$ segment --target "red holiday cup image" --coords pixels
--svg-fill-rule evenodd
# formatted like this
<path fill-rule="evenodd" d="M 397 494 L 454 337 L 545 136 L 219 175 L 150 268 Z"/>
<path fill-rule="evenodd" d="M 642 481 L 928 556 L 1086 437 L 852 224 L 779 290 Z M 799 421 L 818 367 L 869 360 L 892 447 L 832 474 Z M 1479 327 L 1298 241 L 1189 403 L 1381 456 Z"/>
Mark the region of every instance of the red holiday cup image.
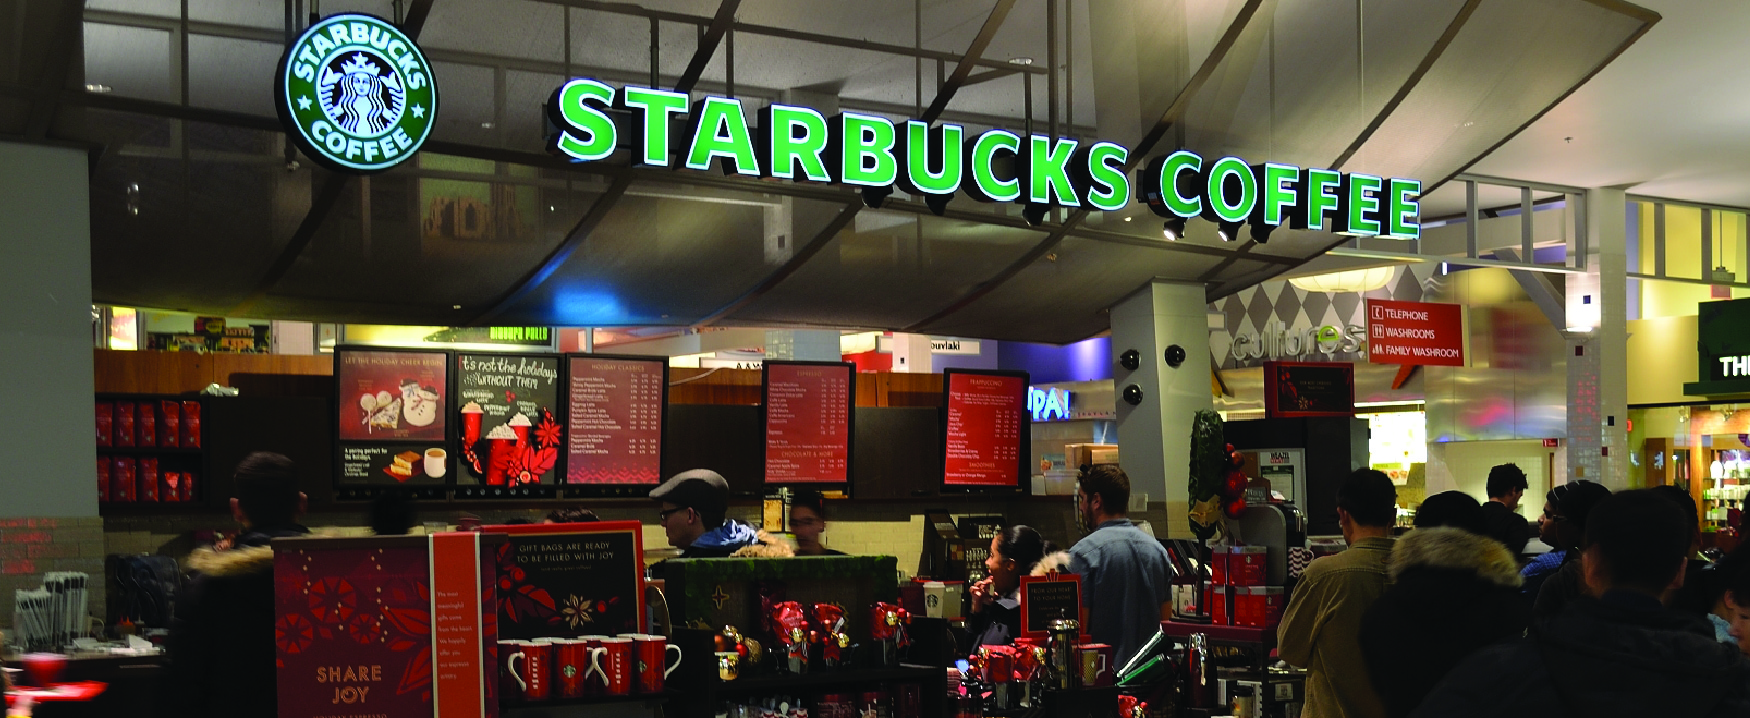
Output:
<path fill-rule="evenodd" d="M 483 410 L 478 403 L 470 401 L 463 406 L 461 410 L 464 445 L 471 446 L 477 442 L 481 437 Z"/>
<path fill-rule="evenodd" d="M 636 681 L 633 671 L 633 639 L 626 637 L 610 637 L 600 640 L 604 651 L 600 659 L 600 665 L 608 695 L 627 695 L 631 693 Z"/>
<path fill-rule="evenodd" d="M 638 634 L 633 637 L 637 662 L 638 683 L 639 691 L 643 693 L 659 693 L 663 691 L 666 677 L 679 666 L 683 656 L 682 649 L 678 646 L 668 644 L 665 636 L 648 634 Z M 667 654 L 672 651 L 675 657 L 672 665 L 668 661 Z"/>
<path fill-rule="evenodd" d="M 506 425 L 510 427 L 514 434 L 516 439 L 516 445 L 519 447 L 526 446 L 528 442 L 531 424 L 529 417 L 522 413 L 518 413 L 509 419 Z"/>
<path fill-rule="evenodd" d="M 487 455 L 488 464 L 485 483 L 490 486 L 502 486 L 508 484 L 507 477 L 514 462 L 517 437 L 514 431 L 505 424 L 493 428 L 486 438 L 488 446 Z"/>

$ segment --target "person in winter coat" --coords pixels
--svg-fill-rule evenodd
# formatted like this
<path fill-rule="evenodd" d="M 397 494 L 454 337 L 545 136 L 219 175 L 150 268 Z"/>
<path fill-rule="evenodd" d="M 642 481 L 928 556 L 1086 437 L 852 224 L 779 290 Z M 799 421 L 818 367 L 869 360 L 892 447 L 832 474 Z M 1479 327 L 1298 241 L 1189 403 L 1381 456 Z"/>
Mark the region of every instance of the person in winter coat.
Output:
<path fill-rule="evenodd" d="M 1557 486 L 1547 493 L 1544 511 L 1538 522 L 1540 539 L 1554 549 L 1522 567 L 1522 595 L 1528 607 L 1533 607 L 1533 620 L 1541 620 L 1558 612 L 1568 599 L 1580 595 L 1583 581 L 1577 561 L 1584 547 L 1583 541 L 1591 509 L 1610 495 L 1610 490 L 1599 484 L 1584 480 L 1576 480 Z M 1551 584 L 1548 599 L 1542 598 L 1546 584 Z"/>
<path fill-rule="evenodd" d="M 1580 570 L 1589 591 L 1547 622 L 1534 624 L 1527 637 L 1480 650 L 1451 671 L 1411 714 L 1413 718 L 1527 717 L 1641 718 L 1645 716 L 1683 716 L 1687 718 L 1724 718 L 1750 715 L 1750 665 L 1735 647 L 1716 642 L 1711 627 L 1699 617 L 1667 609 L 1661 598 L 1682 581 L 1689 541 L 1682 512 L 1668 500 L 1647 489 L 1616 493 L 1591 509 Z"/>
<path fill-rule="evenodd" d="M 1363 618 L 1359 640 L 1370 674 L 1390 718 L 1407 717 L 1447 673 L 1473 652 L 1497 642 L 1520 637 L 1527 626 L 1527 612 L 1518 594 L 1520 580 L 1516 558 L 1495 539 L 1459 527 L 1419 527 L 1396 542 L 1386 565 L 1391 584 Z"/>
<path fill-rule="evenodd" d="M 298 522 L 306 507 L 306 497 L 299 491 L 295 466 L 286 456 L 259 451 L 246 457 L 235 470 L 236 497 L 231 499 L 232 515 L 245 527 L 230 550 L 195 550 L 186 563 L 195 575 L 176 603 L 168 643 L 170 663 L 160 715 L 188 718 L 273 718 L 278 713 L 275 665 L 275 607 L 272 539 L 309 534 Z"/>
<path fill-rule="evenodd" d="M 988 576 L 974 584 L 971 589 L 972 613 L 968 621 L 967 632 L 974 637 L 973 647 L 984 645 L 1009 645 L 1022 633 L 1019 590 L 1021 576 L 1031 575 L 1046 557 L 1055 553 L 1055 547 L 1030 526 L 1014 525 L 1001 530 L 992 538 L 989 555 L 985 562 Z M 1059 562 L 1067 562 L 1067 554 Z"/>
<path fill-rule="evenodd" d="M 649 497 L 661 502 L 660 521 L 672 546 L 682 549 L 680 558 L 720 558 L 732 556 L 740 549 L 760 542 L 757 530 L 746 523 L 726 518 L 729 492 L 726 480 L 714 470 L 696 469 L 677 474 L 651 492 Z"/>

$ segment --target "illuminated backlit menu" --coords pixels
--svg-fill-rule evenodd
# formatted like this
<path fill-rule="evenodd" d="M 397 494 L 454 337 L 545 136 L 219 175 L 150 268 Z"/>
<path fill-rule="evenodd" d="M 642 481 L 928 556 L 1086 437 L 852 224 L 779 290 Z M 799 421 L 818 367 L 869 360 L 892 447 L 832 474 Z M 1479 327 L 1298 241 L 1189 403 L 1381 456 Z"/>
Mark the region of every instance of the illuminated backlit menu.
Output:
<path fill-rule="evenodd" d="M 765 367 L 765 482 L 775 484 L 812 483 L 844 483 L 848 481 L 851 427 L 850 420 L 853 403 L 853 365 L 843 364 L 766 362 Z"/>
<path fill-rule="evenodd" d="M 1027 376 L 951 372 L 946 372 L 947 392 L 947 409 L 944 484 L 954 486 L 986 486 L 1009 487 L 1018 486 L 1027 382 Z"/>
<path fill-rule="evenodd" d="M 664 403 L 666 384 L 666 361 L 660 360 L 576 356 L 568 358 L 568 391 L 567 484 L 656 484 L 660 482 Z"/>

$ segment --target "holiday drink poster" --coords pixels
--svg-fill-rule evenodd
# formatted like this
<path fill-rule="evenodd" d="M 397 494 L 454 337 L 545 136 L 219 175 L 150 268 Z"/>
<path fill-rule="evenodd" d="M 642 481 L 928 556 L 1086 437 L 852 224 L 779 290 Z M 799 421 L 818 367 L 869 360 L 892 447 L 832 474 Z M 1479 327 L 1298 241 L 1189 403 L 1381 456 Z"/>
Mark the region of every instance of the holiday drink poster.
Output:
<path fill-rule="evenodd" d="M 525 418 L 529 438 L 517 451 L 527 449 L 532 461 L 517 463 L 532 474 L 533 483 L 556 483 L 553 467 L 559 441 L 559 425 L 554 417 L 559 401 L 559 376 L 561 361 L 558 356 L 521 355 L 457 354 L 457 412 L 461 441 L 466 444 L 477 427 L 474 446 L 463 446 L 479 454 L 488 454 L 494 429 L 509 426 L 518 414 Z M 464 451 L 463 471 L 459 476 L 462 484 L 481 483 L 484 471 L 476 472 Z M 480 425 L 472 428 L 469 423 L 472 412 L 479 415 Z M 484 455 L 480 462 L 483 470 L 491 458 Z M 550 455 L 543 455 L 546 448 L 554 448 Z"/>

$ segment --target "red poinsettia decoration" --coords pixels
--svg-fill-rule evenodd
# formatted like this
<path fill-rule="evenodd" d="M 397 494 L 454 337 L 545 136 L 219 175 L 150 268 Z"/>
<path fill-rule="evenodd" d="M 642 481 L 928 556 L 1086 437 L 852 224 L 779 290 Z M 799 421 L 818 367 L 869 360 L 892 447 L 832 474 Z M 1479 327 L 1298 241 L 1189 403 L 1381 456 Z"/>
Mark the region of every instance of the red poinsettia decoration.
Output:
<path fill-rule="evenodd" d="M 338 625 L 348 620 L 354 613 L 357 603 L 357 596 L 354 587 L 344 579 L 330 576 L 317 581 L 309 588 L 309 607 L 312 615 L 320 622 L 331 625 Z"/>
<path fill-rule="evenodd" d="M 432 677 L 430 627 L 430 593 L 426 584 L 415 582 L 411 589 L 403 585 L 395 585 L 390 588 L 383 610 L 384 623 L 394 629 L 394 634 L 387 639 L 390 650 L 400 652 L 419 649 L 400 678 L 396 691 L 399 695 L 422 689 L 422 697 L 429 699 L 429 688 Z"/>
<path fill-rule="evenodd" d="M 559 616 L 557 602 L 545 589 L 525 583 L 528 574 L 517 564 L 514 544 L 507 543 L 499 547 L 497 554 L 499 573 L 497 588 L 501 596 L 503 614 L 514 624 L 529 621 L 556 622 Z"/>
<path fill-rule="evenodd" d="M 535 436 L 537 441 L 542 448 L 551 448 L 556 449 L 559 443 L 561 432 L 561 428 L 554 419 L 552 413 L 546 409 L 542 409 L 541 418 L 535 429 Z"/>
<path fill-rule="evenodd" d="M 556 448 L 540 448 L 530 445 L 516 449 L 508 472 L 511 485 L 538 484 L 542 476 L 551 471 L 556 461 L 557 453 Z"/>
<path fill-rule="evenodd" d="M 281 652 L 288 654 L 297 654 L 308 648 L 314 641 L 314 625 L 302 615 L 294 613 L 284 615 L 276 621 L 275 628 L 276 643 Z"/>

